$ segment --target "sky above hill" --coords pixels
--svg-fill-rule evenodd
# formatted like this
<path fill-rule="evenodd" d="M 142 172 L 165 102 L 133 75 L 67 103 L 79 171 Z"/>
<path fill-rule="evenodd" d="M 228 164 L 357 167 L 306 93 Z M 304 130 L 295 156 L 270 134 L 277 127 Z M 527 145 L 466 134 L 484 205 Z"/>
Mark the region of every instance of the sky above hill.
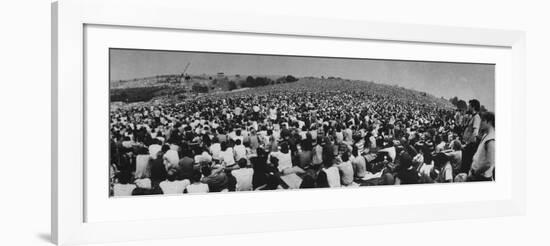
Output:
<path fill-rule="evenodd" d="M 494 111 L 495 95 L 495 66 L 490 64 L 478 64 L 408 61 L 311 57 L 210 53 L 166 51 L 111 49 L 110 54 L 110 80 L 123 80 L 157 75 L 182 73 L 187 63 L 191 63 L 186 73 L 196 75 L 223 72 L 227 75 L 239 74 L 244 75 L 292 75 L 298 77 L 308 76 L 325 77 L 331 76 L 349 79 L 372 81 L 379 83 L 402 86 L 406 88 L 427 92 L 436 96 L 448 98 L 456 96 L 467 101 L 473 98 L 477 99 L 490 110 Z"/>

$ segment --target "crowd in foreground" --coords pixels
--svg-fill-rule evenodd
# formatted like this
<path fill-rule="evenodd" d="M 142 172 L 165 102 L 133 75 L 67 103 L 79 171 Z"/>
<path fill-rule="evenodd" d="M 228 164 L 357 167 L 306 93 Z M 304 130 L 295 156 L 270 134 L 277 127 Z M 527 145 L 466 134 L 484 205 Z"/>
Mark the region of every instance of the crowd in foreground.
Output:
<path fill-rule="evenodd" d="M 494 113 L 480 111 L 480 102 L 474 99 L 469 101 L 468 110 L 462 110 L 422 103 L 404 98 L 376 95 L 359 91 L 349 92 L 316 90 L 310 91 L 290 91 L 271 91 L 264 93 L 225 97 L 209 96 L 182 103 L 170 104 L 143 104 L 112 109 L 110 115 L 110 196 L 118 196 L 245 191 L 288 189 L 325 188 L 481 181 L 495 180 L 494 150 L 495 146 Z"/>

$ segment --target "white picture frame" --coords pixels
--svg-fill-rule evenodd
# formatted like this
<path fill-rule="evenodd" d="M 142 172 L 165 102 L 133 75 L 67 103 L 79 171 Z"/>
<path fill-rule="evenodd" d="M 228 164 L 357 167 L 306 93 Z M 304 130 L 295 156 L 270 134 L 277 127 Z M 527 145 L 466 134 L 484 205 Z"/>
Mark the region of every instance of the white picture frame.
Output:
<path fill-rule="evenodd" d="M 228 228 L 225 233 L 257 232 L 366 225 L 372 224 L 486 217 L 525 214 L 525 151 L 523 147 L 525 142 L 525 99 L 524 62 L 525 36 L 523 32 L 517 31 L 369 22 L 325 18 L 319 19 L 291 16 L 264 16 L 242 13 L 213 13 L 207 9 L 184 11 L 189 4 L 178 1 L 154 1 L 63 0 L 52 3 L 52 234 L 52 239 L 58 244 L 73 244 L 169 238 L 218 234 L 207 226 L 214 224 Z M 195 31 L 209 31 L 221 35 L 250 35 L 290 37 L 297 42 L 322 39 L 337 42 L 390 42 L 396 45 L 419 45 L 427 47 L 442 45 L 452 50 L 464 48 L 472 56 L 456 57 L 457 61 L 484 60 L 483 55 L 490 56 L 490 52 L 473 55 L 473 49 L 498 48 L 498 59 L 486 58 L 505 70 L 496 75 L 497 121 L 503 125 L 498 129 L 503 144 L 497 145 L 497 155 L 511 163 L 502 180 L 497 180 L 493 186 L 464 185 L 458 189 L 454 186 L 432 188 L 420 185 L 416 186 L 379 188 L 375 190 L 359 189 L 352 191 L 354 196 L 367 192 L 408 193 L 421 191 L 440 192 L 446 188 L 460 192 L 497 190 L 494 196 L 477 196 L 469 201 L 436 200 L 419 203 L 396 201 L 390 205 L 373 202 L 362 203 L 358 206 L 340 207 L 331 204 L 313 209 L 288 209 L 272 212 L 258 210 L 254 213 L 223 211 L 215 215 L 185 216 L 171 218 L 138 217 L 109 215 L 109 203 L 101 207 L 94 197 L 86 194 L 91 191 L 89 174 L 93 169 L 85 162 L 87 150 L 94 142 L 88 142 L 90 119 L 87 111 L 96 99 L 90 94 L 93 90 L 86 82 L 95 60 L 87 60 L 87 48 L 95 46 L 87 41 L 87 27 L 91 26 L 137 29 L 143 32 L 158 30 L 162 32 Z M 215 195 L 213 199 L 224 201 L 243 199 L 267 199 L 276 195 L 280 199 L 297 199 L 301 196 L 335 196 L 334 191 L 285 192 L 237 195 Z M 179 204 L 181 197 L 169 197 L 158 200 L 154 197 L 136 200 L 137 203 L 153 202 L 157 205 Z M 98 211 L 108 215 L 97 219 L 89 219 Z M 437 54 L 427 54 L 421 58 L 436 60 Z M 515 147 L 513 153 L 498 150 L 511 150 L 512 141 Z"/>

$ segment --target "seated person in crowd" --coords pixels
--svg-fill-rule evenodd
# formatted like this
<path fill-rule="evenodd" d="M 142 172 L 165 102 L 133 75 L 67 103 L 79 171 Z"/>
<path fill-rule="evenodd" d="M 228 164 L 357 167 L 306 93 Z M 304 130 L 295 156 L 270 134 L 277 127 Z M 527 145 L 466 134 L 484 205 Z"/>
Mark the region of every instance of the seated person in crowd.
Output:
<path fill-rule="evenodd" d="M 167 176 L 167 180 L 161 182 L 159 185 L 164 195 L 165 194 L 182 194 L 185 189 L 190 183 L 190 181 L 186 179 L 184 180 L 177 180 L 177 176 L 175 171 L 171 170 L 170 169 Z"/>

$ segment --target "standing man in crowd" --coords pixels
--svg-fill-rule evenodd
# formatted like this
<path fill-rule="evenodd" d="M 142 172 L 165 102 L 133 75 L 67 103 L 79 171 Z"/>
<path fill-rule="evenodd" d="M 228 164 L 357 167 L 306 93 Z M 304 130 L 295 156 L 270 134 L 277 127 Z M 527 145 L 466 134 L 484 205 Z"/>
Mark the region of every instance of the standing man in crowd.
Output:
<path fill-rule="evenodd" d="M 495 164 L 495 123 L 494 114 L 490 112 L 484 112 L 481 116 L 481 128 L 484 133 L 480 143 L 474 156 L 473 155 L 473 160 L 468 178 L 468 181 L 489 181 L 493 180 Z"/>
<path fill-rule="evenodd" d="M 477 99 L 473 99 L 469 101 L 469 107 L 468 109 L 471 115 L 467 124 L 464 132 L 463 139 L 465 143 L 465 147 L 463 151 L 462 168 L 462 172 L 467 173 L 470 169 L 472 161 L 473 155 L 475 154 L 479 141 L 479 133 L 481 125 L 481 119 L 479 114 L 480 108 L 480 103 Z"/>

